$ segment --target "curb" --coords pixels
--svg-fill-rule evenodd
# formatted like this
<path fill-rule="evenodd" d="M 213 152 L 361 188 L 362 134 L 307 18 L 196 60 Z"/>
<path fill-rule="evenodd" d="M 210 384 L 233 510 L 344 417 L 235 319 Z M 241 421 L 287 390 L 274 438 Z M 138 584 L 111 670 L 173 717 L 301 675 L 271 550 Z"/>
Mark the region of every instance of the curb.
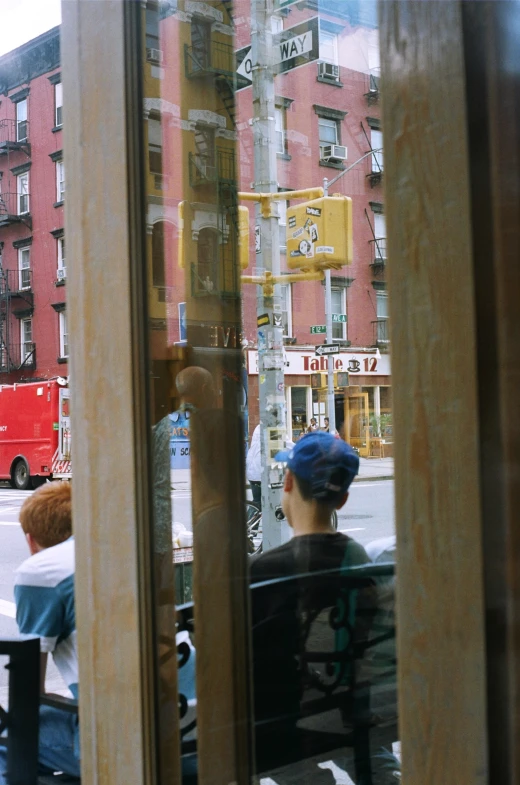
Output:
<path fill-rule="evenodd" d="M 395 475 L 382 475 L 380 476 L 358 476 L 354 478 L 353 482 L 378 481 L 387 480 L 393 480 Z"/>

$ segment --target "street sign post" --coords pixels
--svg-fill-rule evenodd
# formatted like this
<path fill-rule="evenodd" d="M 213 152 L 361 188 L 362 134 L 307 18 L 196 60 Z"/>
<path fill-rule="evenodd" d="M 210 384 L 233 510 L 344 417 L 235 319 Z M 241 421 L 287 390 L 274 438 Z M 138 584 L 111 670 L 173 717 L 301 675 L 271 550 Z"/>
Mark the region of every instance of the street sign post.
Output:
<path fill-rule="evenodd" d="M 314 17 L 273 36 L 273 58 L 275 74 L 283 73 L 319 59 L 319 17 Z M 237 90 L 243 89 L 252 85 L 252 73 L 253 65 L 251 44 L 235 51 L 236 69 L 238 79 Z M 291 3 L 287 2 L 282 8 Z"/>
<path fill-rule="evenodd" d="M 326 325 L 314 325 L 310 327 L 310 333 L 313 334 L 325 334 L 326 332 Z"/>
<path fill-rule="evenodd" d="M 338 345 L 324 344 L 316 347 L 315 352 L 316 356 L 326 356 L 339 353 L 340 349 Z"/>

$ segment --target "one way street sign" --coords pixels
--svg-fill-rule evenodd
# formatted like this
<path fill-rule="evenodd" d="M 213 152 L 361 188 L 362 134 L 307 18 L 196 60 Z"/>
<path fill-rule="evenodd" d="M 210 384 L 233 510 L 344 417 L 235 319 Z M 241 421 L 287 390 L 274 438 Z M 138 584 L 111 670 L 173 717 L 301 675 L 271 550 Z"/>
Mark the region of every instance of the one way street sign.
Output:
<path fill-rule="evenodd" d="M 316 355 L 319 356 L 329 355 L 339 353 L 339 346 L 335 345 L 322 344 L 316 347 L 315 352 Z"/>

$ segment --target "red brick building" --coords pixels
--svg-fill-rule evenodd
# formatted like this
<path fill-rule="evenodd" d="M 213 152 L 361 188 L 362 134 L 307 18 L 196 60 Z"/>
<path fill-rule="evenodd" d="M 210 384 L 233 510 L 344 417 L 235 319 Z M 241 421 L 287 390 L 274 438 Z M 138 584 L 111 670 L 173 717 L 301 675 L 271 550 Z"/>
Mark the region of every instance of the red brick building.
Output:
<path fill-rule="evenodd" d="M 276 78 L 276 136 L 279 190 L 287 192 L 287 202 L 280 202 L 281 270 L 289 273 L 285 255 L 286 210 L 292 190 L 320 186 L 357 162 L 330 190 L 352 197 L 354 262 L 333 274 L 334 340 L 341 346 L 336 368 L 350 373 L 350 384 L 357 389 L 359 413 L 379 415 L 390 409 L 390 367 L 388 354 L 385 221 L 382 188 L 383 164 L 382 143 L 379 104 L 378 34 L 372 4 L 343 0 L 308 0 L 291 6 L 273 19 L 273 32 L 279 32 L 319 15 L 321 58 Z M 2 273 L 0 280 L 0 380 L 11 381 L 67 374 L 66 275 L 63 212 L 64 175 L 61 134 L 61 87 L 59 69 L 59 29 L 55 29 L 0 58 L 0 189 L 0 238 Z M 159 312 L 166 301 L 168 341 L 180 341 L 178 303 L 186 300 L 186 276 L 177 264 L 178 206 L 192 187 L 176 173 L 189 171 L 185 159 L 199 155 L 199 145 L 213 144 L 218 149 L 237 141 L 239 190 L 249 191 L 255 179 L 252 130 L 253 111 L 251 86 L 237 91 L 234 112 L 207 105 L 202 82 L 188 72 L 181 48 L 205 39 L 210 51 L 217 35 L 220 49 L 239 49 L 250 44 L 250 0 L 235 0 L 233 18 L 206 3 L 183 3 L 183 11 L 172 11 L 159 27 L 155 2 L 146 9 L 146 40 L 147 56 L 145 113 L 151 172 L 164 171 L 149 178 L 148 232 L 150 239 L 157 306 L 150 302 L 150 316 L 164 329 Z M 313 415 L 325 416 L 325 391 L 312 374 L 325 368 L 314 357 L 314 346 L 326 340 L 323 334 L 311 334 L 311 326 L 325 324 L 324 289 L 322 282 L 301 282 L 283 286 L 283 313 L 286 350 L 287 427 L 295 433 Z M 250 427 L 258 421 L 258 376 L 256 368 L 256 285 L 242 286 L 243 337 L 247 343 Z M 209 219 L 198 203 L 191 234 L 199 245 Z M 255 267 L 254 212 L 250 205 L 249 273 Z M 347 395 L 340 385 L 336 395 L 337 422 L 342 423 Z M 213 75 L 219 70 L 209 54 L 207 60 Z M 187 200 L 200 201 L 200 188 Z M 210 299 L 202 303 L 209 314 Z"/>
<path fill-rule="evenodd" d="M 0 383 L 5 383 L 67 375 L 68 342 L 65 304 L 66 274 L 63 204 L 65 185 L 62 149 L 62 102 L 59 31 L 58 26 L 0 58 Z"/>

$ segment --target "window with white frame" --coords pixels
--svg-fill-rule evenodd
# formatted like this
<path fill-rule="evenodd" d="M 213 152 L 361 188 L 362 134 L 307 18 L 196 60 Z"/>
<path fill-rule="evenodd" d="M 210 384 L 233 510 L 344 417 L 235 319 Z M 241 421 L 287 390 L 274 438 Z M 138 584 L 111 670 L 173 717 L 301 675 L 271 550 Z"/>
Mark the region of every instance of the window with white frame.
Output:
<path fill-rule="evenodd" d="M 62 126 L 63 120 L 63 97 L 62 84 L 63 83 L 59 82 L 54 85 L 55 105 L 55 126 L 58 127 Z"/>
<path fill-rule="evenodd" d="M 321 29 L 320 28 L 319 39 L 319 54 L 320 60 L 334 65 L 338 65 L 338 36 L 331 32 Z"/>
<path fill-rule="evenodd" d="M 16 142 L 23 142 L 27 140 L 28 136 L 27 107 L 27 99 L 24 99 L 16 103 Z"/>
<path fill-rule="evenodd" d="M 22 319 L 20 323 L 21 333 L 21 364 L 23 364 L 30 356 L 34 349 L 32 326 L 32 321 L 31 317 L 26 319 Z"/>
<path fill-rule="evenodd" d="M 56 192 L 57 202 L 61 202 L 64 200 L 65 190 L 65 172 L 63 159 L 56 162 Z"/>
<path fill-rule="evenodd" d="M 58 279 L 64 279 L 66 276 L 65 244 L 65 243 L 64 236 L 57 238 L 57 261 Z"/>
<path fill-rule="evenodd" d="M 383 152 L 383 134 L 381 130 L 372 128 L 371 131 L 371 146 L 373 150 L 380 150 L 380 152 L 374 152 L 372 155 L 372 170 L 374 173 L 383 172 L 384 167 Z"/>
<path fill-rule="evenodd" d="M 29 172 L 26 172 L 17 176 L 17 214 L 22 215 L 29 212 Z"/>
<path fill-rule="evenodd" d="M 319 138 L 320 152 L 320 158 L 323 158 L 323 151 L 325 146 L 334 145 L 339 144 L 339 131 L 338 122 L 339 121 L 323 117 L 319 117 L 318 120 Z"/>
<path fill-rule="evenodd" d="M 161 174 L 163 169 L 162 164 L 162 141 L 161 120 L 156 117 L 150 117 L 148 120 L 148 145 L 149 163 L 150 171 L 155 174 Z"/>
<path fill-rule="evenodd" d="M 334 321 L 334 316 L 341 318 L 346 316 L 346 287 L 333 287 L 331 294 L 333 320 L 332 327 L 332 336 L 333 340 L 340 341 L 346 340 L 347 334 L 347 326 L 346 321 Z"/>
<path fill-rule="evenodd" d="M 31 272 L 30 251 L 30 247 L 26 246 L 18 249 L 18 259 L 19 281 L 19 289 L 21 290 L 31 288 Z"/>
<path fill-rule="evenodd" d="M 374 213 L 374 232 L 375 238 L 374 261 L 384 261 L 386 258 L 386 224 L 385 215 L 381 213 Z"/>
<path fill-rule="evenodd" d="M 286 152 L 287 140 L 286 127 L 286 111 L 285 107 L 275 107 L 276 147 L 276 152 L 280 154 L 285 154 Z"/>
<path fill-rule="evenodd" d="M 67 358 L 69 355 L 68 334 L 67 323 L 67 318 L 66 311 L 62 311 L 58 314 L 59 320 L 59 329 L 60 351 L 60 358 Z"/>
<path fill-rule="evenodd" d="M 283 17 L 274 15 L 271 18 L 271 31 L 273 35 L 275 35 L 283 31 L 284 28 Z"/>
<path fill-rule="evenodd" d="M 388 293 L 385 291 L 377 291 L 376 294 L 376 311 L 378 319 L 388 319 Z"/>

